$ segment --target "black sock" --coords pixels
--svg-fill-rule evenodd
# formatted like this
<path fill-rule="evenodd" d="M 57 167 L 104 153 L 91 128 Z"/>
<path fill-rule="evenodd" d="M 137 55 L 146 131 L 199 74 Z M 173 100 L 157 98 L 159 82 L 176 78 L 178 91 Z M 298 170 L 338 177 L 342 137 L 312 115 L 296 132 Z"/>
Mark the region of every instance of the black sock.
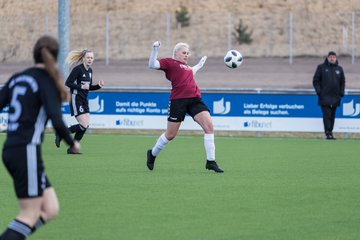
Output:
<path fill-rule="evenodd" d="M 32 230 L 31 234 L 32 234 L 37 230 L 44 225 L 45 225 L 45 220 L 41 217 L 40 217 L 35 224 L 31 230 Z"/>
<path fill-rule="evenodd" d="M 4 233 L 0 236 L 0 240 L 24 240 L 30 235 L 32 231 L 31 227 L 24 223 L 16 219 L 11 222 L 10 223 Z"/>
<path fill-rule="evenodd" d="M 76 125 L 73 125 L 68 128 L 71 133 L 73 133 L 77 132 L 82 131 L 83 128 L 82 125 L 78 124 L 74 124 Z"/>
<path fill-rule="evenodd" d="M 76 132 L 74 138 L 74 140 L 78 140 L 76 141 L 80 142 L 84 135 L 87 129 L 85 127 L 84 130 Z"/>

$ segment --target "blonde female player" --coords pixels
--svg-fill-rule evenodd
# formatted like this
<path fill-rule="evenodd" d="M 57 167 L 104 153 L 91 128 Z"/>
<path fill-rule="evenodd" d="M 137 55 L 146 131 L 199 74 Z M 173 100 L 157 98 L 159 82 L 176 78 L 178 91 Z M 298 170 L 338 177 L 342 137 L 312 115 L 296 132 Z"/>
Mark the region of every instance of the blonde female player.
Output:
<path fill-rule="evenodd" d="M 171 82 L 172 86 L 170 97 L 168 122 L 166 131 L 158 139 L 153 148 L 147 151 L 147 166 L 149 170 L 153 170 L 156 157 L 158 156 L 160 152 L 171 140 L 175 138 L 177 134 L 182 121 L 185 119 L 185 115 L 188 114 L 200 125 L 204 132 L 204 143 L 207 160 L 205 166 L 206 169 L 215 171 L 216 173 L 220 173 L 224 172 L 217 164 L 215 160 L 214 130 L 209 110 L 202 100 L 198 86 L 196 84 L 194 77 L 198 70 L 202 68 L 206 60 L 206 56 L 202 57 L 198 64 L 192 67 L 187 64 L 188 58 L 190 56 L 189 45 L 185 43 L 179 43 L 175 45 L 172 58 L 165 58 L 157 60 L 158 51 L 160 47 L 160 42 L 156 41 L 153 45 L 151 54 L 149 60 L 149 68 L 154 69 L 158 69 L 164 71 L 167 79 Z"/>
<path fill-rule="evenodd" d="M 71 51 L 68 56 L 66 60 L 69 65 L 80 63 L 80 64 L 74 67 L 71 72 L 66 81 L 66 86 L 70 88 L 71 95 L 70 104 L 71 115 L 75 117 L 78 123 L 69 127 L 69 131 L 72 133 L 75 133 L 74 140 L 80 142 L 89 126 L 89 117 L 90 119 L 89 106 L 87 97 L 89 91 L 98 90 L 104 86 L 104 81 L 100 80 L 97 85 L 92 85 L 92 80 L 93 72 L 91 66 L 94 60 L 94 53 L 90 50 L 85 49 L 81 51 Z M 61 139 L 59 135 L 56 135 L 55 142 L 56 146 L 59 147 Z M 76 152 L 72 152 L 70 148 L 67 151 L 68 154 L 79 154 Z"/>

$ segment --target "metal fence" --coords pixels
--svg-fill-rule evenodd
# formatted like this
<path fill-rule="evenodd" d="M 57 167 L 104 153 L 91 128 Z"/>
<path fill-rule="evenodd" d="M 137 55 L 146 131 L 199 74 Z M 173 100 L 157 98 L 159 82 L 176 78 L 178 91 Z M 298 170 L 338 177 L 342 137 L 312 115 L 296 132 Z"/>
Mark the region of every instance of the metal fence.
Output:
<path fill-rule="evenodd" d="M 70 25 L 70 49 L 89 48 L 94 50 L 97 59 L 105 59 L 107 63 L 117 60 L 147 58 L 153 41 L 160 40 L 163 48 L 160 54 L 170 56 L 173 45 L 180 41 L 189 43 L 192 48 L 193 55 L 198 56 L 204 55 L 216 57 L 221 56 L 230 48 L 238 49 L 246 57 L 269 57 L 273 56 L 288 57 L 291 64 L 291 57 L 302 56 L 323 56 L 330 50 L 334 50 L 340 54 L 353 56 L 353 64 L 360 51 L 356 46 L 360 41 L 360 34 L 357 34 L 360 26 L 360 15 L 355 11 L 348 12 L 336 12 L 335 16 L 329 17 L 327 12 L 320 13 L 302 12 L 280 12 L 255 15 L 245 15 L 234 12 L 225 14 L 191 15 L 190 26 L 181 28 L 177 24 L 173 13 L 138 15 L 130 13 L 121 15 L 115 12 L 104 14 L 79 15 L 71 16 Z M 36 39 L 43 34 L 58 36 L 58 21 L 56 12 L 49 12 L 45 15 L 27 15 L 12 17 L 5 17 L 0 15 L 0 62 L 17 62 L 31 59 L 31 49 Z M 233 35 L 234 29 L 239 23 L 240 18 L 252 33 L 252 43 L 239 45 Z"/>

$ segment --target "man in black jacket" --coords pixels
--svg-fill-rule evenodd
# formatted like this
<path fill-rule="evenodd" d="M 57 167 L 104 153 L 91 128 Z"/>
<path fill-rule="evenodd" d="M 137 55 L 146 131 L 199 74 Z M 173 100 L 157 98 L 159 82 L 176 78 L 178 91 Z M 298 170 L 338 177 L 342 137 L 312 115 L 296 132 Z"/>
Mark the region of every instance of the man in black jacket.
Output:
<path fill-rule="evenodd" d="M 336 109 L 340 104 L 341 99 L 344 95 L 345 85 L 345 75 L 342 67 L 338 64 L 336 53 L 331 50 L 328 55 L 323 64 L 318 65 L 315 73 L 313 79 L 313 85 L 318 96 L 318 103 L 321 107 L 323 118 L 324 128 L 326 139 L 330 140 L 334 140 L 332 131 L 334 126 Z"/>

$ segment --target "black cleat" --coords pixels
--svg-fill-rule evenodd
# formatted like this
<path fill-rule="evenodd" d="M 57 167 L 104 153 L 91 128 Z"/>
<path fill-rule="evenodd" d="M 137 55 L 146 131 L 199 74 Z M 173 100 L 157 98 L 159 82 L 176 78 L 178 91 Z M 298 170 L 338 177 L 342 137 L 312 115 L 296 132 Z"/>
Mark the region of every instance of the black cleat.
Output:
<path fill-rule="evenodd" d="M 60 146 L 61 138 L 56 132 L 55 135 L 55 144 L 58 149 Z"/>
<path fill-rule="evenodd" d="M 207 160 L 205 168 L 209 170 L 212 170 L 216 172 L 217 173 L 222 173 L 225 171 L 223 170 L 217 165 L 216 161 L 211 161 Z"/>
<path fill-rule="evenodd" d="M 336 140 L 336 138 L 331 134 L 326 134 L 326 140 Z"/>
<path fill-rule="evenodd" d="M 153 170 L 154 166 L 154 164 L 156 157 L 152 155 L 152 151 L 150 148 L 147 152 L 147 166 L 149 170 Z"/>
<path fill-rule="evenodd" d="M 83 154 L 79 152 L 73 152 L 69 147 L 67 150 L 67 154 Z"/>

